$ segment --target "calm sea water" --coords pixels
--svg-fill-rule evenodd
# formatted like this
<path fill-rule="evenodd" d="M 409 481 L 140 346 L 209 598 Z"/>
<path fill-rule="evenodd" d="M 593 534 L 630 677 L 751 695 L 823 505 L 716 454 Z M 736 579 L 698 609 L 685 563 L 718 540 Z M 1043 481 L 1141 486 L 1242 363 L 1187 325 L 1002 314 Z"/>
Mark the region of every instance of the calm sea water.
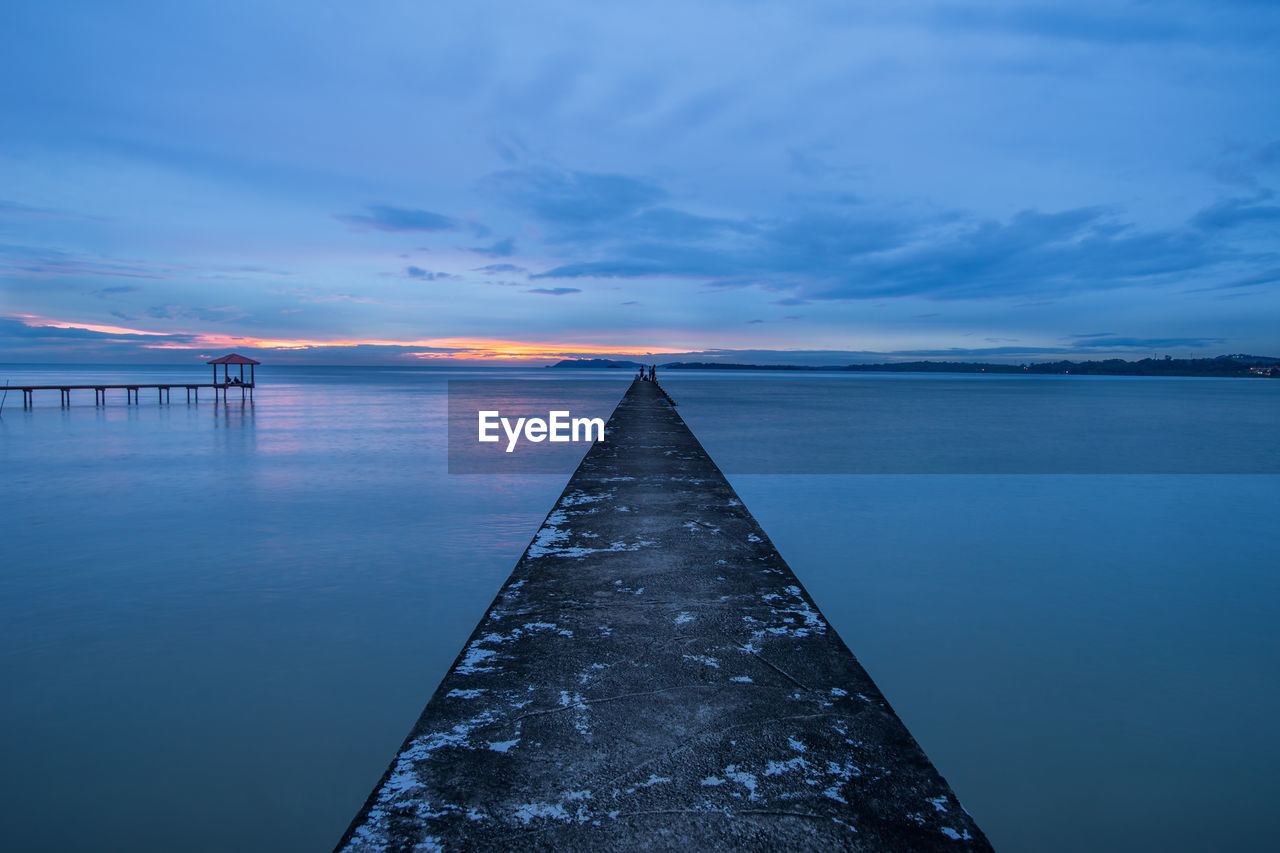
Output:
<path fill-rule="evenodd" d="M 1272 849 L 1280 757 L 1280 573 L 1279 383 L 1258 381 L 995 377 L 669 375 L 664 385 L 767 531 L 999 850 Z M 546 380 L 553 371 L 262 368 L 254 405 L 174 404 L 94 407 L 88 391 L 63 410 L 48 391 L 29 413 L 11 392 L 0 420 L 3 538 L 0 574 L 0 836 L 9 850 L 327 850 L 337 841 L 568 478 L 447 474 L 447 379 L 490 377 Z M 0 373 L 16 381 L 203 380 L 189 368 L 5 368 Z M 964 425 L 965 454 L 939 453 Z M 581 378 L 617 379 L 621 396 L 627 377 L 586 371 Z M 1111 450 L 1088 454 L 1090 429 Z"/>

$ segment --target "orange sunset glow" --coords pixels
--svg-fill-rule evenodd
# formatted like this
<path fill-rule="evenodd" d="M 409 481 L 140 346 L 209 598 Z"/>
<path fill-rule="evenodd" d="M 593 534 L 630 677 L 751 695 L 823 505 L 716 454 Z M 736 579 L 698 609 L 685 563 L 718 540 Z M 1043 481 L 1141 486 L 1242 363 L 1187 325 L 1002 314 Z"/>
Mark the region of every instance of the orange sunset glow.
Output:
<path fill-rule="evenodd" d="M 31 315 L 9 315 L 34 328 L 71 329 L 91 331 L 112 335 L 175 339 L 141 344 L 142 348 L 154 350 L 229 349 L 295 350 L 373 346 L 423 349 L 404 353 L 408 357 L 426 360 L 445 359 L 474 360 L 544 360 L 596 354 L 604 352 L 615 355 L 644 356 L 686 352 L 688 348 L 644 347 L 546 341 L 532 342 L 485 338 L 435 338 L 404 340 L 382 339 L 282 339 L 175 331 L 161 332 L 82 322 L 54 320 Z"/>

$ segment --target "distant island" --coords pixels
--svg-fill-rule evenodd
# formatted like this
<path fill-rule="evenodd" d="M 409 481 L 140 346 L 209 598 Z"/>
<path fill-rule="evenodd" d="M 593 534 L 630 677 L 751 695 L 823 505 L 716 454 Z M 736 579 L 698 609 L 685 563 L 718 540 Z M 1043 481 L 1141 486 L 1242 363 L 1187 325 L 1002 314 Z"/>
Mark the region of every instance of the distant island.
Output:
<path fill-rule="evenodd" d="M 639 362 L 604 359 L 566 359 L 552 365 L 547 365 L 548 368 L 580 368 L 603 369 L 637 369 L 642 366 Z"/>
<path fill-rule="evenodd" d="M 658 366 L 664 370 L 753 370 L 786 371 L 935 373 L 1052 374 L 1151 376 L 1262 377 L 1280 378 L 1280 358 L 1237 354 L 1198 359 L 1146 358 L 1135 361 L 1116 359 L 1077 362 L 1066 360 L 1039 363 L 1005 364 L 977 362 L 919 361 L 829 366 L 765 365 L 707 362 L 672 362 Z M 568 359 L 549 366 L 555 368 L 639 368 L 639 363 L 601 359 Z"/>

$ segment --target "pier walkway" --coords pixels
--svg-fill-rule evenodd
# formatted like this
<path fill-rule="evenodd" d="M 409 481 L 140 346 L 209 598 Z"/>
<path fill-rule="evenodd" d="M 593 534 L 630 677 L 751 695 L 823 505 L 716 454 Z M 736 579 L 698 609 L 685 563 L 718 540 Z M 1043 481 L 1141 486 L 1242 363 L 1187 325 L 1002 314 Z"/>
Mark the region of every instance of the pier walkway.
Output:
<path fill-rule="evenodd" d="M 70 405 L 71 390 L 94 390 L 94 405 L 106 405 L 106 390 L 126 390 L 126 404 L 138 404 L 141 390 L 156 390 L 159 403 L 171 402 L 171 388 L 186 389 L 188 402 L 192 402 L 192 391 L 199 402 L 199 388 L 213 388 L 216 402 L 221 390 L 223 398 L 231 390 L 240 389 L 243 398 L 246 391 L 251 399 L 254 383 L 222 383 L 105 384 L 13 385 L 8 390 L 23 391 L 23 409 L 34 408 L 34 391 L 59 391 L 61 404 L 65 407 Z"/>
<path fill-rule="evenodd" d="M 341 851 L 476 850 L 989 850 L 985 837 L 813 601 L 657 385 L 634 381 L 607 424 L 605 441 L 593 445 L 339 845 Z"/>

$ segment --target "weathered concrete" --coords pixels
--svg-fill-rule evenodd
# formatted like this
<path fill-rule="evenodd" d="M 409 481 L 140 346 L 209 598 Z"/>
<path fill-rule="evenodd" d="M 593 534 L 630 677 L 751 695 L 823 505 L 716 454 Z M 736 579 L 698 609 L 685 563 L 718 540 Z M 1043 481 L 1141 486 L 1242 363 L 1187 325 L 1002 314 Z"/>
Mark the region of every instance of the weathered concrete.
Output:
<path fill-rule="evenodd" d="M 986 850 L 989 844 L 868 676 L 821 614 L 732 488 L 655 385 L 635 381 L 610 419 L 605 440 L 592 448 L 430 702 L 400 752 L 339 845 L 339 850 L 528 849 Z"/>

